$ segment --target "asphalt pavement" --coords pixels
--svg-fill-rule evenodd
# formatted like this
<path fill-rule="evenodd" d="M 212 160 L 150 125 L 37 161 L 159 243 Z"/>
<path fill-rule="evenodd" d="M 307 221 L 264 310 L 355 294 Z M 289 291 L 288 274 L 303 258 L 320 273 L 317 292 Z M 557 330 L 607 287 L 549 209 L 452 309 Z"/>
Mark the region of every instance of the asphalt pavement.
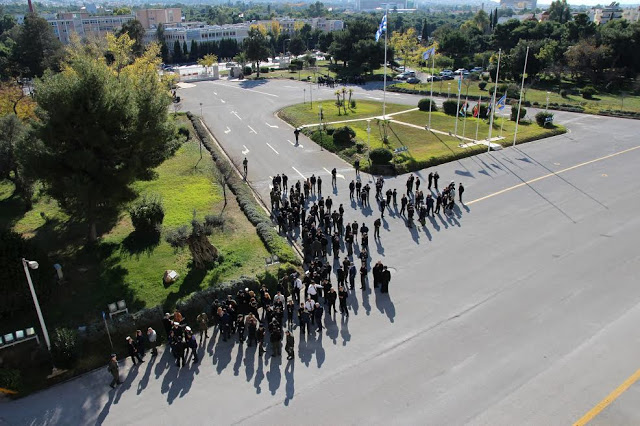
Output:
<path fill-rule="evenodd" d="M 394 211 L 386 213 L 380 242 L 370 241 L 372 261 L 382 260 L 393 272 L 388 296 L 371 289 L 352 294 L 349 320 L 325 319 L 326 333 L 302 339 L 296 330 L 296 361 L 291 363 L 279 358 L 260 360 L 254 350 L 211 339 L 203 349 L 201 363 L 179 370 L 170 364 L 167 353 L 139 367 L 124 367 L 125 385 L 112 392 L 106 368 L 1 407 L 0 419 L 8 424 L 121 424 L 172 423 L 189 419 L 198 424 L 300 424 L 395 424 L 564 425 L 578 420 L 638 369 L 640 342 L 634 332 L 640 317 L 640 289 L 637 285 L 640 188 L 638 169 L 640 121 L 557 112 L 555 120 L 571 129 L 567 134 L 453 162 L 419 172 L 424 190 L 428 171 L 438 170 L 442 186 L 452 180 L 464 183 L 466 204 L 458 205 L 453 215 L 440 215 L 413 229 Z M 301 135 L 299 147 L 294 146 L 293 129 L 275 117 L 275 110 L 308 99 L 307 84 L 290 81 L 200 82 L 179 91 L 185 109 L 200 114 L 223 147 L 238 165 L 246 155 L 249 161 L 249 181 L 261 196 L 268 194 L 271 175 L 285 172 L 291 183 L 313 174 L 323 176 L 325 193 L 346 206 L 345 219 L 372 224 L 378 209 L 363 210 L 349 201 L 347 184 L 355 176 L 349 165 Z M 592 420 L 592 424 L 639 424 L 637 404 L 638 387 L 636 383 Z M 391 102 L 415 106 L 419 97 L 387 93 Z M 356 88 L 355 99 L 382 98 L 380 90 Z M 385 186 L 403 191 L 407 175 L 386 180 Z M 313 89 L 314 99 L 332 97 L 335 89 Z M 335 167 L 342 176 L 335 190 L 330 185 L 330 170 Z"/>

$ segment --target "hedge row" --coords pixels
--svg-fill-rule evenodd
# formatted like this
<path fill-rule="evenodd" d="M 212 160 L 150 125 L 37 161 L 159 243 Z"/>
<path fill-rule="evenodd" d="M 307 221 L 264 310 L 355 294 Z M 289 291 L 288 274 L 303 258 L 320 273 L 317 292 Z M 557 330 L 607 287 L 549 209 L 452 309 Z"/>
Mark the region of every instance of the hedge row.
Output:
<path fill-rule="evenodd" d="M 387 90 L 393 92 L 411 94 L 416 94 L 426 96 L 430 96 L 431 94 L 430 90 L 421 90 L 391 86 L 386 88 Z M 433 90 L 433 96 L 442 97 L 447 97 L 448 93 L 446 92 L 440 92 Z M 480 96 L 472 95 L 465 95 L 464 98 L 467 98 L 471 101 L 478 101 L 480 98 Z M 482 96 L 482 99 L 486 102 L 489 100 L 493 92 L 487 92 L 486 96 Z M 523 101 L 521 106 L 531 107 L 531 102 L 529 101 Z M 516 104 L 519 100 L 518 98 L 513 99 L 511 98 L 507 98 L 507 103 L 514 102 L 515 100 Z M 449 95 L 451 95 L 449 99 L 455 98 L 457 101 L 457 95 L 454 96 L 452 91 Z"/>
<path fill-rule="evenodd" d="M 227 180 L 227 184 L 235 195 L 240 207 L 248 219 L 256 228 L 258 234 L 270 253 L 278 256 L 281 262 L 288 262 L 297 265 L 301 264 L 300 259 L 286 240 L 281 236 L 277 232 L 270 217 L 258 203 L 255 198 L 252 191 L 243 179 L 234 173 Z M 222 170 L 226 168 L 233 167 L 210 138 L 206 129 L 197 117 L 189 112 L 186 114 L 193 124 L 195 130 L 204 145 L 211 155 L 218 168 Z"/>
<path fill-rule="evenodd" d="M 609 116 L 627 118 L 636 119 L 640 119 L 640 112 L 630 111 L 618 110 L 602 109 L 604 110 L 599 110 L 599 114 Z"/>

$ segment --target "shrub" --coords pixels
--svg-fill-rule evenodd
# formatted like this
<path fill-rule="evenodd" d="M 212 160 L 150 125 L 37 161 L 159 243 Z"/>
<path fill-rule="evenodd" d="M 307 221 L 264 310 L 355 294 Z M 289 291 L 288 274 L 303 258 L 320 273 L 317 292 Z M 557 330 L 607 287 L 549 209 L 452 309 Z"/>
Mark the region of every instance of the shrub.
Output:
<path fill-rule="evenodd" d="M 536 121 L 537 124 L 542 127 L 545 127 L 545 120 L 550 117 L 552 118 L 554 115 L 553 113 L 546 111 L 542 111 L 537 113 L 535 117 Z"/>
<path fill-rule="evenodd" d="M 507 94 L 507 98 L 517 99 L 520 95 L 520 91 L 518 86 L 514 84 L 509 84 L 503 83 L 498 85 L 498 88 L 496 96 L 498 100 L 502 95 Z M 493 94 L 495 86 L 491 86 L 488 90 L 490 94 Z"/>
<path fill-rule="evenodd" d="M 515 122 L 518 118 L 518 109 L 517 105 L 512 105 L 511 109 L 511 113 L 510 120 Z M 520 109 L 519 122 L 522 122 L 524 118 L 526 115 L 527 110 L 526 109 L 521 107 Z"/>
<path fill-rule="evenodd" d="M 585 99 L 593 99 L 593 96 L 597 93 L 596 89 L 592 86 L 590 85 L 586 85 L 581 91 L 582 97 Z"/>
<path fill-rule="evenodd" d="M 140 201 L 137 202 L 130 207 L 129 212 L 132 223 L 136 231 L 143 233 L 151 233 L 159 231 L 164 218 L 165 213 L 161 198 L 155 195 L 149 196 L 145 194 Z"/>
<path fill-rule="evenodd" d="M 437 107 L 435 101 L 429 98 L 422 98 L 424 99 L 420 99 L 418 103 L 418 107 L 420 111 L 429 111 L 430 106 L 431 104 L 431 111 L 437 111 Z"/>
<path fill-rule="evenodd" d="M 298 70 L 302 70 L 304 65 L 303 61 L 297 60 L 292 60 L 290 64 L 290 70 L 292 65 L 293 66 L 294 66 L 293 70 L 297 71 Z"/>
<path fill-rule="evenodd" d="M 389 163 L 392 159 L 393 155 L 391 151 L 385 148 L 376 148 L 370 152 L 370 157 L 372 164 L 377 165 L 385 165 Z"/>
<path fill-rule="evenodd" d="M 454 100 L 445 100 L 443 103 L 443 110 L 445 114 L 455 116 L 457 111 L 457 102 Z"/>
<path fill-rule="evenodd" d="M 0 388 L 16 391 L 21 387 L 22 383 L 21 375 L 19 370 L 8 368 L 0 368 Z"/>
<path fill-rule="evenodd" d="M 186 141 L 190 140 L 190 135 L 191 137 L 189 130 L 186 126 L 180 126 L 178 129 L 178 134 L 181 136 L 185 137 Z"/>
<path fill-rule="evenodd" d="M 247 76 L 251 75 L 253 71 L 251 67 L 249 66 L 245 66 L 243 69 L 243 73 L 246 77 Z"/>
<path fill-rule="evenodd" d="M 566 89 L 562 89 L 561 91 L 560 89 L 560 94 L 562 98 L 566 98 L 568 97 L 568 93 Z"/>
<path fill-rule="evenodd" d="M 485 81 L 480 81 L 478 84 L 479 89 L 481 90 L 485 90 L 486 86 L 487 86 L 487 82 Z"/>
<path fill-rule="evenodd" d="M 270 70 L 269 67 L 260 67 L 260 73 L 269 73 Z"/>
<path fill-rule="evenodd" d="M 342 145 L 346 145 L 350 143 L 355 136 L 355 131 L 351 128 L 347 126 L 343 126 L 336 129 L 333 133 L 333 137 L 334 143 Z"/>
<path fill-rule="evenodd" d="M 356 107 L 356 100 L 354 99 L 353 98 L 350 102 L 350 107 L 353 109 L 357 108 Z"/>
<path fill-rule="evenodd" d="M 51 351 L 55 364 L 58 366 L 69 368 L 73 366 L 77 358 L 79 349 L 78 340 L 78 335 L 76 330 L 65 328 L 56 328 L 53 333 L 51 340 Z"/>

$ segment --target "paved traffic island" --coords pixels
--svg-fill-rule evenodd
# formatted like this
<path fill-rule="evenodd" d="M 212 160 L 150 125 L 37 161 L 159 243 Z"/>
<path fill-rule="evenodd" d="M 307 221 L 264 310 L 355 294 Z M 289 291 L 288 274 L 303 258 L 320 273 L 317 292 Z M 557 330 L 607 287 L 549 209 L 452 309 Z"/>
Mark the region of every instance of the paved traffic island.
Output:
<path fill-rule="evenodd" d="M 489 146 L 494 150 L 513 144 L 516 125 L 505 113 L 496 114 L 491 132 L 488 120 L 475 118 L 470 113 L 466 118 L 460 114 L 457 118 L 438 111 L 432 112 L 429 120 L 429 112 L 397 104 L 388 104 L 383 118 L 383 103 L 374 101 L 356 101 L 338 109 L 335 99 L 320 102 L 297 104 L 284 108 L 277 113 L 279 117 L 304 133 L 324 148 L 335 153 L 352 164 L 359 159 L 363 170 L 371 170 L 369 153 L 382 147 L 391 153 L 388 165 L 375 171 L 394 170 L 398 174 L 417 170 L 485 152 Z M 527 142 L 565 133 L 566 127 L 559 125 L 549 124 L 544 127 L 537 126 L 532 112 L 528 113 L 518 126 L 516 144 Z M 353 138 L 346 140 L 335 136 L 335 130 L 345 126 L 351 127 Z"/>

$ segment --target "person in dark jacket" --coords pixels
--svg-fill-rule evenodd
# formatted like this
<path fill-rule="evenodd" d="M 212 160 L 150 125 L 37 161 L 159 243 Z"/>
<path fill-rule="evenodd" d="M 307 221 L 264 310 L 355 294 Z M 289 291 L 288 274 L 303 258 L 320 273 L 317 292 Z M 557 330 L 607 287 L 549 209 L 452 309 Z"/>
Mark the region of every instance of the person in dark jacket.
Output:
<path fill-rule="evenodd" d="M 281 356 L 281 351 L 282 331 L 279 324 L 275 320 L 272 324 L 270 331 L 270 341 L 272 349 L 272 357 Z"/>
<path fill-rule="evenodd" d="M 113 353 L 110 358 L 109 364 L 107 370 L 111 374 L 113 379 L 109 386 L 114 389 L 118 384 L 123 384 L 120 380 L 119 373 L 119 368 L 116 355 L 117 354 Z M 293 337 L 292 339 L 292 347 L 293 345 Z M 291 357 L 293 356 L 291 353 Z"/>
<path fill-rule="evenodd" d="M 381 292 L 384 293 L 388 293 L 388 288 L 391 277 L 391 274 L 386 265 L 385 267 L 384 265 L 383 270 L 381 276 Z"/>
<path fill-rule="evenodd" d="M 264 339 L 266 331 L 265 332 L 264 326 L 260 325 L 257 332 L 257 339 L 259 350 L 259 356 L 261 356 L 265 353 L 264 344 Z"/>
<path fill-rule="evenodd" d="M 192 349 L 191 350 L 191 354 L 193 355 L 192 360 L 195 363 L 199 362 L 199 359 L 197 353 L 198 343 L 194 335 L 190 333 L 189 338 L 189 339 L 187 343 L 188 348 Z"/>
<path fill-rule="evenodd" d="M 288 355 L 286 360 L 290 360 L 294 359 L 294 338 L 290 331 L 286 330 L 286 336 L 285 351 L 286 351 Z"/>
<path fill-rule="evenodd" d="M 176 367 L 184 367 L 186 363 L 186 355 L 185 351 L 186 349 L 186 345 L 183 338 L 179 337 L 176 341 L 174 347 L 174 355 L 176 358 Z"/>
<path fill-rule="evenodd" d="M 318 303 L 315 303 L 315 307 L 313 313 L 313 314 L 315 318 L 315 323 L 317 327 L 318 327 L 316 331 L 320 333 L 321 333 L 323 329 L 322 324 L 322 317 L 324 310 L 322 306 Z"/>
<path fill-rule="evenodd" d="M 140 354 L 144 359 L 145 353 L 145 338 L 141 330 L 136 330 L 136 347 L 138 354 Z"/>
<path fill-rule="evenodd" d="M 141 356 L 138 352 L 136 345 L 132 338 L 128 336 L 126 339 L 128 348 L 128 353 L 132 360 L 134 365 L 136 365 L 136 358 L 138 359 L 140 363 L 144 362 Z"/>

